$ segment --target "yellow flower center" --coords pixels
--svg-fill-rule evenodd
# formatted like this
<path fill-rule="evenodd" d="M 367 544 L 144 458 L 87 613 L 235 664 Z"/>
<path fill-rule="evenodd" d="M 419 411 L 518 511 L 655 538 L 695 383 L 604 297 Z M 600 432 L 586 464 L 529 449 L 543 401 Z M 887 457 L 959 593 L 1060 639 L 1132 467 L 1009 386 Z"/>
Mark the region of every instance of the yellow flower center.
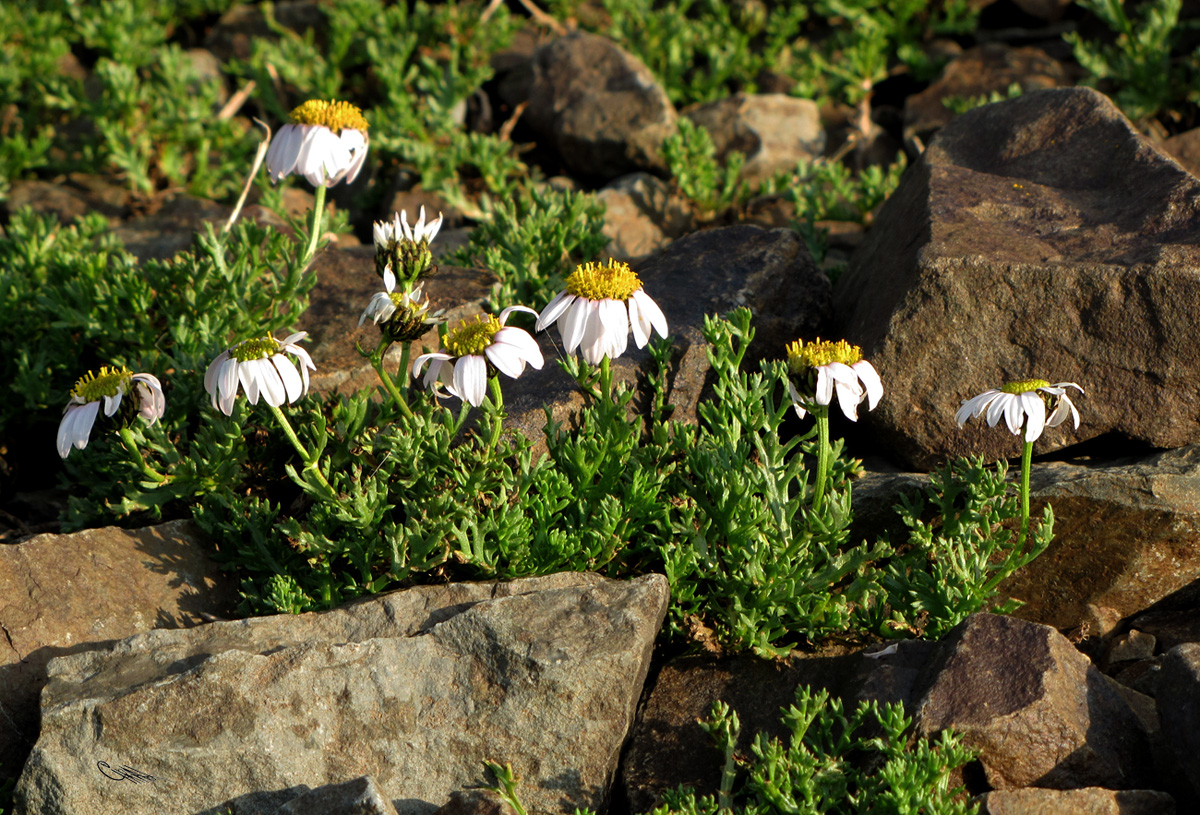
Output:
<path fill-rule="evenodd" d="M 642 287 L 642 282 L 627 263 L 616 261 L 610 258 L 606 265 L 590 262 L 577 266 L 575 271 L 568 277 L 566 288 L 569 293 L 593 301 L 598 301 L 608 299 L 624 301 Z"/>
<path fill-rule="evenodd" d="M 367 132 L 368 123 L 357 106 L 343 101 L 308 100 L 292 110 L 289 116 L 292 123 L 323 126 L 338 134 L 343 129 L 352 129 Z"/>
<path fill-rule="evenodd" d="M 492 338 L 503 326 L 494 316 L 480 314 L 473 319 L 465 319 L 447 333 L 443 343 L 447 352 L 456 357 L 482 354 L 492 343 Z"/>
<path fill-rule="evenodd" d="M 132 372 L 123 367 L 118 368 L 103 366 L 98 373 L 90 371 L 79 379 L 69 394 L 73 397 L 77 397 L 85 402 L 97 401 L 104 397 L 111 397 L 116 396 L 118 392 L 127 392 L 131 381 Z"/>
<path fill-rule="evenodd" d="M 1040 388 L 1047 387 L 1051 384 L 1048 381 L 1040 379 L 1031 379 L 1011 382 L 1004 385 L 1000 389 L 1003 393 L 1012 394 L 1019 394 L 1027 392 L 1035 391 Z"/>
<path fill-rule="evenodd" d="M 835 362 L 851 365 L 863 360 L 861 348 L 850 344 L 844 340 L 835 341 L 823 341 L 819 339 L 807 344 L 802 340 L 796 340 L 787 346 L 788 365 L 790 373 L 798 373 Z"/>
<path fill-rule="evenodd" d="M 244 362 L 252 360 L 269 358 L 278 352 L 280 348 L 280 343 L 270 335 L 264 338 L 257 338 L 244 341 L 229 349 L 229 354 L 239 362 Z"/>

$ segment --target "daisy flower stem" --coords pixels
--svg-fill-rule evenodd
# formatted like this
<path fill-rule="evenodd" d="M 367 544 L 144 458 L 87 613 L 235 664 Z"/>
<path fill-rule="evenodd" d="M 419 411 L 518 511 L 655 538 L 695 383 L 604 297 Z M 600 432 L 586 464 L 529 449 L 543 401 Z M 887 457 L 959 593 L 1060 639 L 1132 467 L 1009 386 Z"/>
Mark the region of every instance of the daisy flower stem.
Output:
<path fill-rule="evenodd" d="M 611 361 L 608 355 L 601 357 L 600 368 L 600 387 L 603 397 L 606 402 L 611 402 L 612 398 L 612 392 L 613 376 L 611 370 Z"/>
<path fill-rule="evenodd" d="M 829 411 L 828 406 L 815 405 L 812 409 L 816 424 L 817 434 L 817 468 L 813 504 L 814 512 L 821 510 L 831 469 L 832 452 L 829 437 Z"/>
<path fill-rule="evenodd" d="M 135 459 L 139 470 L 148 478 L 156 483 L 161 484 L 168 481 L 168 477 L 161 474 L 149 466 L 136 443 L 129 427 L 123 425 L 118 432 L 126 448 Z"/>
<path fill-rule="evenodd" d="M 395 404 L 406 418 L 412 419 L 413 415 L 402 394 L 384 367 L 383 359 L 391 342 L 386 339 L 381 339 L 380 343 L 375 352 L 370 356 L 370 360 L 378 375 L 385 389 Z M 409 344 L 405 342 L 400 371 L 407 371 L 407 361 Z"/>
<path fill-rule="evenodd" d="M 300 456 L 304 464 L 304 471 L 311 472 L 330 497 L 336 498 L 337 494 L 317 467 L 317 457 L 311 455 L 300 440 L 285 415 L 279 407 L 267 404 L 269 408 L 287 437 Z"/>
<path fill-rule="evenodd" d="M 315 200 L 313 210 L 313 216 L 308 246 L 303 257 L 301 267 L 307 266 L 316 253 L 319 237 L 321 233 L 321 225 L 324 213 L 326 189 L 326 185 L 318 185 L 315 189 Z"/>
<path fill-rule="evenodd" d="M 494 375 L 488 377 L 489 394 L 495 407 L 495 418 L 491 430 L 488 446 L 489 450 L 494 450 L 498 444 L 502 430 L 504 414 L 503 409 L 503 397 L 498 376 Z"/>
<path fill-rule="evenodd" d="M 1018 552 L 1023 545 L 1028 532 L 1030 509 L 1030 476 L 1033 442 L 1026 441 L 1023 445 L 1020 492 L 1021 506 L 1021 530 L 1017 545 Z"/>

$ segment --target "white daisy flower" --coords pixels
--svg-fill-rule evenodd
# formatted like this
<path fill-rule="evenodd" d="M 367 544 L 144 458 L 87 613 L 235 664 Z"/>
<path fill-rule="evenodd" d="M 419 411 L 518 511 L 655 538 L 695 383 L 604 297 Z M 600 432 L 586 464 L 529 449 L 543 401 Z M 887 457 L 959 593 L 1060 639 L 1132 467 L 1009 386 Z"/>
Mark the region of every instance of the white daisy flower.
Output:
<path fill-rule="evenodd" d="M 422 384 L 444 397 L 439 387 L 444 384 L 448 392 L 476 407 L 482 403 L 487 385 L 489 363 L 497 370 L 514 379 L 523 374 L 526 363 L 539 370 L 545 363 L 536 340 L 527 332 L 519 328 L 506 326 L 505 322 L 513 311 L 521 311 L 536 315 L 535 311 L 523 306 L 512 306 L 503 310 L 499 316 L 479 315 L 473 320 L 464 320 L 447 332 L 443 342 L 443 350 L 418 356 L 412 365 L 412 376 L 417 377 L 428 360 L 429 367 Z"/>
<path fill-rule="evenodd" d="M 1007 383 L 999 389 L 991 389 L 964 401 L 954 417 L 961 428 L 967 420 L 985 414 L 989 427 L 994 427 L 1003 416 L 1010 431 L 1016 436 L 1024 429 L 1024 442 L 1035 442 L 1046 427 L 1057 427 L 1070 417 L 1075 428 L 1079 428 L 1079 413 L 1066 392 L 1071 386 L 1083 394 L 1081 386 L 1072 382 L 1049 383 L 1045 380 L 1035 379 Z"/>
<path fill-rule="evenodd" d="M 862 359 L 861 348 L 840 340 L 836 342 L 818 340 L 808 343 L 798 339 L 787 347 L 789 373 L 793 376 L 788 380 L 789 394 L 798 417 L 802 418 L 816 406 L 828 406 L 836 393 L 842 413 L 852 421 L 857 421 L 858 406 L 866 399 L 869 411 L 875 408 L 883 393 L 880 376 L 870 363 Z M 796 387 L 795 379 L 799 379 L 800 388 Z"/>
<path fill-rule="evenodd" d="M 70 400 L 64 411 L 57 436 L 57 447 L 60 457 L 67 458 L 72 448 L 84 449 L 88 443 L 90 434 L 102 403 L 105 416 L 112 417 L 121 407 L 124 395 L 132 392 L 136 397 L 136 412 L 149 426 L 154 424 L 165 412 L 165 400 L 159 380 L 154 375 L 143 373 L 134 374 L 125 368 L 111 368 L 101 367 L 99 373 L 91 372 L 80 378 L 70 393 Z M 129 407 L 130 402 L 126 402 L 127 420 L 131 422 L 134 410 Z"/>
<path fill-rule="evenodd" d="M 219 354 L 209 365 L 205 375 L 204 385 L 212 400 L 213 408 L 219 407 L 223 413 L 230 416 L 240 383 L 251 404 L 257 404 L 260 394 L 270 406 L 277 407 L 285 403 L 294 403 L 306 393 L 309 385 L 308 371 L 316 369 L 308 352 L 296 344 L 307 336 L 307 332 L 296 332 L 281 341 L 271 336 L 244 341 Z M 294 362 L 283 354 L 294 356 Z"/>
<path fill-rule="evenodd" d="M 289 116 L 291 122 L 282 127 L 272 140 L 266 156 L 266 164 L 273 183 L 292 173 L 304 176 L 314 187 L 335 185 L 342 181 L 353 182 L 360 172 L 368 151 L 367 122 L 359 108 L 347 102 L 310 100 L 293 109 Z"/>
<path fill-rule="evenodd" d="M 376 253 L 376 271 L 384 280 L 389 292 L 395 287 L 395 270 L 402 272 L 407 280 L 413 281 L 424 274 L 432 263 L 432 254 L 429 249 L 429 245 L 437 235 L 443 222 L 442 214 L 427 223 L 425 207 L 421 205 L 417 222 L 413 227 L 408 224 L 406 211 L 395 213 L 392 221 L 376 221 L 373 225 L 374 242 Z"/>
<path fill-rule="evenodd" d="M 567 354 L 579 347 L 585 360 L 594 365 L 599 364 L 602 358 L 616 359 L 626 350 L 628 335 L 631 329 L 638 349 L 647 345 L 653 329 L 665 338 L 667 334 L 667 323 L 661 309 L 643 290 L 641 281 L 628 264 L 610 259 L 607 264 L 589 263 L 581 265 L 568 277 L 566 289 L 556 295 L 541 313 L 536 324 L 537 332 L 557 321 Z"/>

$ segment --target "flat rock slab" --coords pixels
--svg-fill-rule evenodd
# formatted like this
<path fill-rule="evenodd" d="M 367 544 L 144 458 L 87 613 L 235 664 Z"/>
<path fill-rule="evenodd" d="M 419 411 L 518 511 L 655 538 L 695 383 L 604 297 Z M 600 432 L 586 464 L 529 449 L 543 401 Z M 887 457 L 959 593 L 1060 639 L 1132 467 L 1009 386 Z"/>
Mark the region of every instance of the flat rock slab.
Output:
<path fill-rule="evenodd" d="M 52 657 L 78 652 L 156 628 L 180 628 L 202 624 L 204 615 L 229 616 L 237 603 L 237 584 L 208 557 L 209 546 L 192 522 L 178 521 L 135 530 L 108 527 L 67 534 L 42 534 L 16 545 L 0 546 L 0 678 L 0 779 L 17 776 L 38 734 L 38 695 L 46 681 L 46 664 Z"/>
<path fill-rule="evenodd" d="M 17 813 L 105 815 L 174 812 L 245 815 L 274 809 L 311 788 L 371 774 L 402 815 L 430 815 L 457 790 L 485 782 L 484 759 L 510 762 L 523 780 L 521 795 L 531 814 L 601 807 L 638 699 L 668 599 L 667 580 L 656 574 L 621 583 L 586 574 L 565 574 L 506 583 L 422 587 L 360 601 L 330 612 L 216 623 L 190 631 L 155 631 L 94 651 L 54 660 L 42 702 L 42 733 L 17 786 Z"/>
<path fill-rule="evenodd" d="M 896 457 L 921 470 L 962 454 L 1012 458 L 1020 454 L 1020 440 L 977 419 L 958 429 L 953 418 L 961 400 L 1011 381 L 1033 378 L 1079 382 L 1088 392 L 1078 400 L 1082 421 L 1078 432 L 1065 425 L 1045 432 L 1036 446 L 1043 453 L 1114 431 L 1164 449 L 1200 441 L 1200 345 L 1195 342 L 1194 319 L 1200 307 L 1200 181 L 1142 136 L 1106 97 L 1086 88 L 1037 91 L 961 115 L 941 130 L 880 211 L 876 224 L 835 288 L 834 303 L 846 339 L 860 346 L 882 375 L 885 397 L 866 420 Z"/>
<path fill-rule="evenodd" d="M 1056 790 L 1033 788 L 990 792 L 980 797 L 981 815 L 1176 815 L 1175 800 L 1167 793 L 1154 790 L 1114 790 L 1092 787 L 1072 790 Z"/>

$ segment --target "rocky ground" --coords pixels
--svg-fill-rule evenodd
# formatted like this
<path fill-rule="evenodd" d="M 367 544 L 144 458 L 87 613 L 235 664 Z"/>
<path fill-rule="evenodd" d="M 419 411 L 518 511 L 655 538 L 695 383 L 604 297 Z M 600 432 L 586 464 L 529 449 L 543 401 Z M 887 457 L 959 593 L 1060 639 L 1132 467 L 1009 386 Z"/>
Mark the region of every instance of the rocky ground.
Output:
<path fill-rule="evenodd" d="M 785 663 L 701 656 L 664 660 L 653 651 L 667 601 L 667 582 L 655 574 L 622 583 L 574 573 L 508 583 L 423 587 L 361 601 L 323 614 L 229 621 L 238 586 L 208 559 L 206 544 L 189 522 L 20 538 L 42 524 L 33 495 L 7 505 L 14 544 L 0 548 L 0 777 L 19 773 L 17 813 L 318 812 L 430 813 L 496 804 L 468 789 L 485 781 L 483 759 L 514 763 L 530 812 L 647 811 L 677 783 L 712 791 L 720 761 L 696 721 L 718 697 L 734 704 L 748 733 L 773 727 L 799 684 L 825 687 L 845 700 L 903 701 L 924 735 L 952 727 L 982 752 L 960 781 L 994 813 L 1170 813 L 1200 809 L 1200 351 L 1192 327 L 1200 311 L 1200 182 L 1192 172 L 1196 131 L 1157 144 L 1139 134 L 1103 94 L 1070 86 L 1069 73 L 1049 52 L 997 43 L 962 54 L 940 82 L 907 101 L 895 142 L 923 147 L 870 229 L 835 235 L 834 255 L 850 262 L 834 286 L 812 260 L 778 197 L 752 202 L 742 223 L 705 225 L 661 178 L 657 146 L 678 115 L 643 66 L 600 37 L 574 33 L 532 51 L 499 78 L 499 93 L 528 105 L 523 121 L 578 176 L 603 185 L 612 255 L 629 259 L 667 315 L 683 356 L 672 388 L 678 416 L 693 415 L 706 383 L 701 317 L 742 304 L 754 309 L 759 354 L 775 356 L 796 336 L 842 336 L 861 345 L 883 376 L 886 398 L 858 427 L 835 425 L 870 469 L 854 489 L 859 535 L 876 534 L 896 497 L 950 455 L 1016 456 L 1019 443 L 1006 433 L 952 422 L 959 400 L 1010 379 L 1037 376 L 1080 383 L 1082 424 L 1043 435 L 1034 472 L 1034 500 L 1055 506 L 1057 535 L 1048 552 L 1001 588 L 1027 604 L 1013 617 L 977 614 L 939 642 L 907 641 L 890 651 L 800 653 Z M 356 317 L 376 287 L 371 251 L 346 237 L 316 260 L 320 281 L 305 319 L 323 391 L 370 382 L 354 347 Z M 99 209 L 140 256 L 165 256 L 186 247 L 199 220 L 226 217 L 220 205 L 180 197 L 151 215 L 131 216 L 118 191 L 97 178 L 15 184 L 9 202 L 63 215 Z M 749 155 L 751 172 L 766 174 L 833 146 L 838 135 L 813 106 L 785 96 L 740 96 L 689 114 Z M 577 406 L 571 380 L 548 365 L 546 375 L 521 379 L 506 398 L 515 426 L 537 434 L 545 402 L 564 418 Z M 443 268 L 431 296 L 473 311 L 491 285 L 487 270 Z M 1015 81 L 1040 90 L 953 118 L 931 99 L 1004 89 Z M 647 357 L 633 352 L 614 367 L 631 380 Z M 394 209 L 430 201 L 419 191 L 400 190 Z"/>

